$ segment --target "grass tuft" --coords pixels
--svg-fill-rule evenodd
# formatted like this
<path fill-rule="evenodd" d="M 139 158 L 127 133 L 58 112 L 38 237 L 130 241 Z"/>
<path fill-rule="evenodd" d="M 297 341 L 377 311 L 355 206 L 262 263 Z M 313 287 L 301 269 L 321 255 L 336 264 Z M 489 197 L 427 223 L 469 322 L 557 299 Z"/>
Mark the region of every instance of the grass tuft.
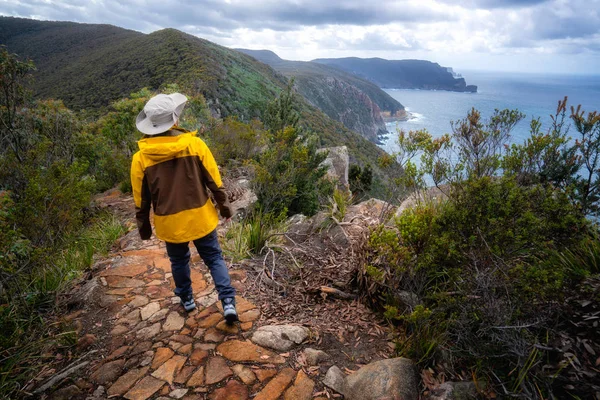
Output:
<path fill-rule="evenodd" d="M 23 391 L 31 380 L 48 361 L 41 355 L 72 348 L 76 342 L 76 336 L 70 327 L 49 322 L 58 309 L 57 296 L 69 288 L 72 281 L 80 276 L 92 263 L 95 255 L 106 255 L 115 241 L 125 233 L 125 228 L 113 214 L 101 213 L 92 220 L 89 226 L 85 227 L 80 233 L 66 240 L 62 249 L 47 259 L 52 261 L 29 275 L 21 277 L 15 284 L 19 288 L 8 288 L 1 299 L 0 306 L 0 398 L 18 398 L 24 395 Z"/>

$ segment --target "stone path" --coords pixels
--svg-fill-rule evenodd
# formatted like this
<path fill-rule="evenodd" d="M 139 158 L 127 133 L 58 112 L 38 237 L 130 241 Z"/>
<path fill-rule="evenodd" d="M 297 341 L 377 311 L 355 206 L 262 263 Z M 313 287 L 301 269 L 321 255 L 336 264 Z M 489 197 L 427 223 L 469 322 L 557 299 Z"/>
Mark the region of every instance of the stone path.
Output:
<path fill-rule="evenodd" d="M 209 274 L 197 255 L 192 257 L 192 282 L 198 309 L 186 314 L 173 293 L 174 283 L 164 245 L 157 241 L 139 242 L 135 229 L 121 240 L 120 247 L 124 250 L 97 264 L 99 270 L 96 274 L 102 285 L 101 303 L 110 312 L 109 330 L 105 358 L 94 361 L 86 381 L 94 385 L 95 398 L 123 398 L 133 400 L 158 399 L 209 399 L 214 400 L 254 398 L 258 400 L 273 400 L 281 398 L 288 400 L 312 399 L 315 383 L 306 373 L 289 368 L 286 358 L 289 354 L 280 354 L 252 343 L 248 338 L 261 314 L 255 305 L 241 297 L 237 297 L 237 308 L 241 322 L 233 326 L 226 325 L 222 315 L 222 309 Z M 243 289 L 246 274 L 242 271 L 231 271 L 232 283 L 238 290 Z M 84 331 L 94 332 L 93 328 Z"/>
<path fill-rule="evenodd" d="M 281 307 L 287 308 L 284 301 L 267 297 L 259 290 L 261 305 L 266 315 L 253 303 L 242 297 L 236 297 L 240 322 L 233 326 L 226 325 L 222 316 L 222 309 L 210 275 L 193 247 L 191 261 L 193 289 L 198 309 L 187 314 L 173 293 L 174 284 L 164 244 L 156 239 L 141 241 L 131 218 L 134 214 L 132 198 L 113 190 L 96 199 L 99 205 L 112 211 L 128 223 L 130 230 L 119 242 L 109 256 L 95 262 L 91 272 L 70 295 L 72 306 L 80 309 L 62 319 L 79 334 L 76 352 L 69 365 L 85 363 L 85 368 L 81 368 L 53 387 L 54 392 L 42 395 L 41 399 L 60 400 L 150 399 L 269 400 L 299 400 L 340 398 L 344 388 L 326 383 L 334 364 L 340 366 L 338 381 L 372 361 L 388 358 L 391 350 L 387 332 L 373 321 L 370 312 L 356 312 L 360 304 L 349 304 L 341 300 L 330 300 L 309 310 L 310 315 L 320 316 L 327 321 L 326 325 L 298 324 L 295 313 L 289 314 L 285 325 L 268 311 L 272 301 L 282 301 Z M 240 294 L 256 295 L 255 278 L 247 277 L 244 270 L 230 269 L 232 284 Z M 307 344 L 327 351 L 306 348 Z M 358 316 L 350 321 L 347 315 Z"/>

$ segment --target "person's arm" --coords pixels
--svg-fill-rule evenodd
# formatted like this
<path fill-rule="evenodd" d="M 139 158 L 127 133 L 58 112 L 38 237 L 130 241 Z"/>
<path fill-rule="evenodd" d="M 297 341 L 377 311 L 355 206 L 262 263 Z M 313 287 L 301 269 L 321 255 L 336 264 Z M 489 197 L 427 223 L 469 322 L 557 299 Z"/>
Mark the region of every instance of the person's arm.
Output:
<path fill-rule="evenodd" d="M 198 139 L 201 147 L 200 157 L 200 166 L 204 182 L 213 194 L 222 217 L 227 219 L 231 218 L 233 213 L 224 188 L 216 162 L 210 150 L 202 140 Z"/>
<path fill-rule="evenodd" d="M 152 234 L 152 230 L 149 217 L 151 205 L 151 197 L 146 177 L 137 153 L 133 156 L 131 171 L 131 181 L 136 213 L 136 221 L 140 236 L 142 240 L 149 240 Z"/>

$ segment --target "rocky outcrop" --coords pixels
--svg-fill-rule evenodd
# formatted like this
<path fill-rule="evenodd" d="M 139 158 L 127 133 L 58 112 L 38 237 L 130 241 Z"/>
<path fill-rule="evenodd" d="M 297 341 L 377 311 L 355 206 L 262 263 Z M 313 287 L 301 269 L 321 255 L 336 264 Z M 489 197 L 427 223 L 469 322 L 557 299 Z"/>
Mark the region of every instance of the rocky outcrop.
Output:
<path fill-rule="evenodd" d="M 411 360 L 404 358 L 393 358 L 371 363 L 361 368 L 356 372 L 346 377 L 335 365 L 328 370 L 323 383 L 344 396 L 348 400 L 418 400 L 418 387 L 416 371 L 414 364 Z"/>
<path fill-rule="evenodd" d="M 327 167 L 327 178 L 334 182 L 338 183 L 340 187 L 349 188 L 349 156 L 347 146 L 340 146 L 338 147 L 332 147 L 320 149 L 317 152 L 328 152 L 327 158 L 323 161 L 322 165 Z"/>

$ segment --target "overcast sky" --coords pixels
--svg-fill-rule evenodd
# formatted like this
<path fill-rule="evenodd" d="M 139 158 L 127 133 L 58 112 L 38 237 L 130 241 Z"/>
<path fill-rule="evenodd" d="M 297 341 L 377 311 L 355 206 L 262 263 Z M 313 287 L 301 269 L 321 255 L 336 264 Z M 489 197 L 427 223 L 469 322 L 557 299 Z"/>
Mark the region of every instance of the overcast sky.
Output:
<path fill-rule="evenodd" d="M 0 14 L 39 19 L 111 24 L 148 33 L 166 27 L 176 28 L 229 47 L 272 50 L 285 59 L 308 60 L 320 57 L 381 57 L 389 59 L 416 58 L 430 60 L 460 70 L 487 70 L 572 73 L 600 73 L 600 0 L 382 0 L 370 2 L 365 0 L 205 0 L 0 0 Z"/>

